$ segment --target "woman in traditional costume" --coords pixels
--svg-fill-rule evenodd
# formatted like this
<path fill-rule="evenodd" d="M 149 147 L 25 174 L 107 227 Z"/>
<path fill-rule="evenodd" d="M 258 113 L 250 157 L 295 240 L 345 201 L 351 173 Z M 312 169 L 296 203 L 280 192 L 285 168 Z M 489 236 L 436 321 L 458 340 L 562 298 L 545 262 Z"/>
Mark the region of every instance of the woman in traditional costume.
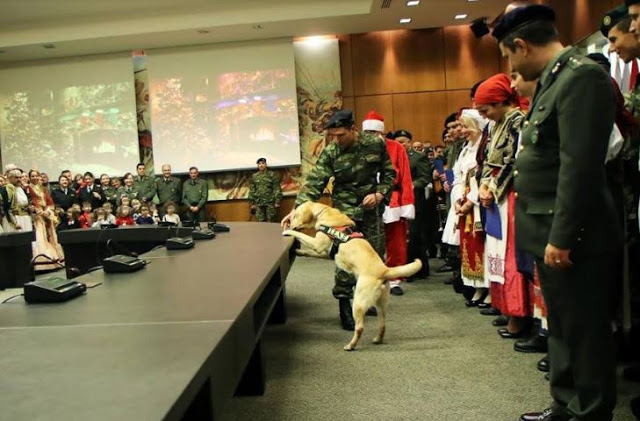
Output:
<path fill-rule="evenodd" d="M 48 190 L 42 186 L 40 174 L 37 170 L 30 170 L 29 175 L 30 184 L 28 188 L 33 212 L 33 224 L 36 236 L 36 240 L 32 244 L 34 260 L 34 269 L 37 271 L 57 269 L 64 260 L 64 255 L 61 247 L 58 242 L 56 230 L 58 220 L 55 214 L 53 201 Z"/>

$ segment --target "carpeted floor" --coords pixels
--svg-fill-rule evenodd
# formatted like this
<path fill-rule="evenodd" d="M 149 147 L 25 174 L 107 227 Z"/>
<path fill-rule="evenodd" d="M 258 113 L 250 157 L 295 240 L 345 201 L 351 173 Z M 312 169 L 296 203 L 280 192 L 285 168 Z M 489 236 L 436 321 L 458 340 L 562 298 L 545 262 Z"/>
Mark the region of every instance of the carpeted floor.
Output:
<path fill-rule="evenodd" d="M 435 420 L 442 421 L 516 421 L 521 413 L 546 408 L 550 402 L 548 384 L 536 369 L 536 362 L 544 355 L 513 352 L 513 341 L 500 338 L 490 323 L 493 318 L 479 315 L 478 310 L 465 308 L 463 298 L 442 282 L 451 274 L 439 274 L 405 285 L 405 296 L 391 297 L 387 327 L 386 344 L 371 345 L 376 329 L 376 317 L 367 317 L 363 339 L 357 351 L 349 353 L 341 350 L 352 335 L 339 327 L 337 302 L 331 295 L 334 265 L 331 261 L 298 257 L 286 281 L 288 320 L 286 325 L 269 327 L 264 336 L 267 382 L 267 393 L 262 397 L 234 398 L 225 411 L 224 421 L 260 420 L 321 421 Z M 615 421 L 630 421 L 634 419 L 628 407 L 631 394 L 640 394 L 640 385 L 620 381 L 618 406 Z M 432 267 L 438 267 L 442 262 L 431 260 Z"/>

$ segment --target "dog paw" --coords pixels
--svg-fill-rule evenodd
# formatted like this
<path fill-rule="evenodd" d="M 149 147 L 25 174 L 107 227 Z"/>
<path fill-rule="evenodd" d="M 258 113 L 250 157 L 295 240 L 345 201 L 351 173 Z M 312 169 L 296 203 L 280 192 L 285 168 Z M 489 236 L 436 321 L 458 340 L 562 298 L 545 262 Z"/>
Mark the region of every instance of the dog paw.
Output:
<path fill-rule="evenodd" d="M 355 349 L 355 347 L 352 347 L 351 344 L 347 344 L 343 349 L 346 351 L 354 351 Z"/>
<path fill-rule="evenodd" d="M 372 341 L 372 343 L 378 345 L 383 343 L 382 339 L 378 337 L 375 337 Z"/>

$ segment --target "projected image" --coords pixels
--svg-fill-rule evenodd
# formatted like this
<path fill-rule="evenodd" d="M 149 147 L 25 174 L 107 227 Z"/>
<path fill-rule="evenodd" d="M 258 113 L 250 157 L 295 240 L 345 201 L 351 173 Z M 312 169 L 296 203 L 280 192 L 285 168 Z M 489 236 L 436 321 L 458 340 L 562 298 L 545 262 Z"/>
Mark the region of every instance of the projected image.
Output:
<path fill-rule="evenodd" d="M 2 152 L 5 159 L 25 169 L 36 168 L 50 174 L 57 174 L 65 168 L 77 172 L 89 170 L 99 173 L 121 174 L 123 160 L 135 162 L 139 156 L 136 137 L 136 116 L 130 105 L 134 96 L 133 83 L 124 82 L 68 87 L 56 90 L 29 91 L 12 93 L 1 98 L 3 107 L 0 111 L 0 128 Z"/>
<path fill-rule="evenodd" d="M 203 170 L 217 170 L 255 167 L 255 159 L 264 156 L 271 166 L 290 164 L 299 160 L 297 107 L 293 85 L 294 75 L 292 70 L 284 69 L 262 70 L 224 73 L 216 76 L 204 76 L 187 80 L 180 77 L 152 80 L 151 85 L 155 160 L 171 163 L 177 171 L 186 171 L 192 164 Z"/>

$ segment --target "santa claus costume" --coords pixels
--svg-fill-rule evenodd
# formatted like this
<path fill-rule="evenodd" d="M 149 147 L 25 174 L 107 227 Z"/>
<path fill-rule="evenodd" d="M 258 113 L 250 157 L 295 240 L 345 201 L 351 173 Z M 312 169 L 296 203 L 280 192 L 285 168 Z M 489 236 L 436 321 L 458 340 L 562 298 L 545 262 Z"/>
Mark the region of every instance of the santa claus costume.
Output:
<path fill-rule="evenodd" d="M 386 247 L 386 265 L 390 267 L 400 266 L 407 263 L 407 237 L 408 225 L 407 220 L 415 219 L 415 205 L 414 194 L 408 155 L 403 145 L 391 139 L 386 139 L 387 150 L 396 173 L 391 196 L 389 204 L 385 208 L 383 219 L 385 225 Z M 374 111 L 370 111 L 363 122 L 363 131 L 377 131 L 383 138 L 385 130 L 383 117 Z M 402 279 L 390 280 L 391 293 L 395 295 L 402 295 L 403 291 L 400 285 Z"/>

